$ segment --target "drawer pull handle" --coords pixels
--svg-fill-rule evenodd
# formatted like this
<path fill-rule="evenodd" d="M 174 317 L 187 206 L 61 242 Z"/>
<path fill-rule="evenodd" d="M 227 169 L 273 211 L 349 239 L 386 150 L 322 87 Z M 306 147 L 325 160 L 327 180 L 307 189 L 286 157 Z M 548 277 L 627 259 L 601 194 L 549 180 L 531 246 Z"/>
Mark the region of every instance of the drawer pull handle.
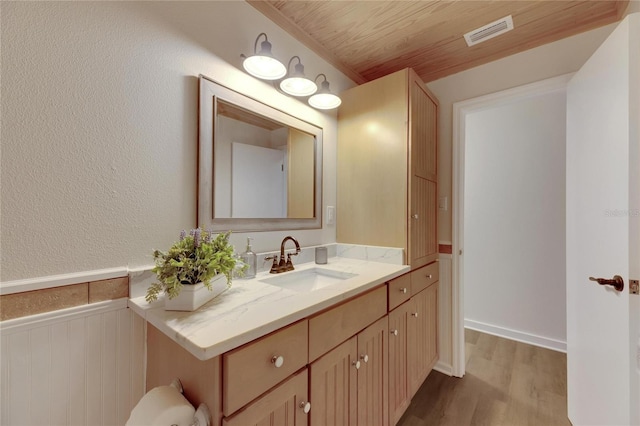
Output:
<path fill-rule="evenodd" d="M 412 316 L 416 318 L 418 317 L 418 312 L 413 312 L 415 313 L 411 313 Z"/>
<path fill-rule="evenodd" d="M 353 361 L 353 366 L 357 369 L 359 369 L 361 365 L 360 361 L 359 360 L 357 361 Z"/>
<path fill-rule="evenodd" d="M 398 336 L 398 330 L 391 330 L 390 333 L 394 336 Z"/>
<path fill-rule="evenodd" d="M 276 368 L 280 368 L 284 364 L 284 360 L 283 356 L 273 356 L 270 362 L 274 364 Z"/>
<path fill-rule="evenodd" d="M 411 216 L 415 219 L 418 219 L 419 217 L 419 215 L 417 214 L 415 214 Z"/>
<path fill-rule="evenodd" d="M 408 293 L 407 292 L 407 288 L 401 288 L 399 291 L 404 294 Z"/>
<path fill-rule="evenodd" d="M 299 406 L 302 408 L 304 413 L 307 414 L 310 412 L 311 406 L 310 402 L 308 402 L 302 401 Z"/>
<path fill-rule="evenodd" d="M 430 279 L 432 278 L 432 274 L 430 274 L 426 276 L 429 280 Z"/>
<path fill-rule="evenodd" d="M 369 358 L 367 354 L 363 355 L 361 355 L 360 359 L 364 361 L 364 363 L 367 363 Z"/>

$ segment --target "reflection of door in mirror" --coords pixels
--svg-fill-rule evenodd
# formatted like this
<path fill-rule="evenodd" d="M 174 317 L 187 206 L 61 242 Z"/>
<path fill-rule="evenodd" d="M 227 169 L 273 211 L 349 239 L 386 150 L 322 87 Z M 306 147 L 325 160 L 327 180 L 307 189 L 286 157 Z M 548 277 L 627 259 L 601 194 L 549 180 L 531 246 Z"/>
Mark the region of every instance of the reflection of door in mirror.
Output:
<path fill-rule="evenodd" d="M 296 129 L 290 128 L 288 140 L 288 176 L 287 217 L 292 218 L 311 218 L 314 214 L 314 187 L 315 183 L 314 179 L 315 173 L 314 165 L 315 139 L 312 135 L 302 132 Z"/>
<path fill-rule="evenodd" d="M 315 193 L 315 136 L 266 118 L 253 114 L 218 99 L 218 113 L 216 123 L 216 140 L 214 150 L 214 213 L 216 218 L 313 218 L 315 213 L 314 197 Z"/>
<path fill-rule="evenodd" d="M 216 138 L 214 153 L 214 169 L 215 183 L 214 198 L 215 218 L 286 218 L 285 192 L 283 188 L 285 184 L 283 158 L 286 154 L 288 131 L 287 127 L 267 119 L 257 117 L 225 103 L 219 101 Z M 274 203 L 278 205 L 277 209 L 273 207 Z"/>
<path fill-rule="evenodd" d="M 286 201 L 284 166 L 286 152 L 281 149 L 268 148 L 233 142 L 232 147 L 232 202 L 231 213 L 233 218 L 280 218 L 285 217 Z"/>

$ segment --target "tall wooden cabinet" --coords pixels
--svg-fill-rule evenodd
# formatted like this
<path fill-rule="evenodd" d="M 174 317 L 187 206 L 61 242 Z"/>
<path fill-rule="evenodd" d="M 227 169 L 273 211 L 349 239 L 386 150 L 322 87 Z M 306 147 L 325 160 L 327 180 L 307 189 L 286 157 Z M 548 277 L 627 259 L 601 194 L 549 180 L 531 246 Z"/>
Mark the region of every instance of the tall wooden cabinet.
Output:
<path fill-rule="evenodd" d="M 414 269 L 435 261 L 438 253 L 437 226 L 437 116 L 438 102 L 412 69 L 406 69 L 353 88 L 341 94 L 342 102 L 338 114 L 337 183 L 337 242 L 345 243 L 405 248 L 405 262 Z"/>

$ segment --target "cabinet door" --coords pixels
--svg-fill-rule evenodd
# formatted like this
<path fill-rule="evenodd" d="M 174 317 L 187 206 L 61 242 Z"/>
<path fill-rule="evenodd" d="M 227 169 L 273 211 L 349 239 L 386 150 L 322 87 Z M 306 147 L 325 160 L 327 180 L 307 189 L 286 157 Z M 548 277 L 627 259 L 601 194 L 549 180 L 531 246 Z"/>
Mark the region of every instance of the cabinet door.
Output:
<path fill-rule="evenodd" d="M 389 405 L 389 422 L 392 426 L 396 424 L 408 407 L 411 399 L 409 395 L 408 378 L 407 351 L 407 319 L 411 302 L 407 302 L 390 312 L 388 316 L 389 326 L 389 378 L 388 383 Z"/>
<path fill-rule="evenodd" d="M 423 266 L 436 260 L 438 256 L 437 223 L 436 219 L 437 211 L 437 186 L 436 182 L 413 176 L 411 180 L 411 190 L 409 228 L 409 232 L 410 264 L 413 269 Z"/>
<path fill-rule="evenodd" d="M 308 371 L 304 369 L 250 404 L 231 417 L 223 419 L 223 426 L 247 426 L 251 425 L 262 426 L 307 426 L 309 414 L 304 412 L 308 409 Z"/>
<path fill-rule="evenodd" d="M 414 395 L 428 375 L 438 359 L 437 342 L 437 311 L 438 283 L 434 283 L 423 291 L 412 297 L 408 319 L 408 339 L 407 350 L 409 386 L 410 396 Z"/>
<path fill-rule="evenodd" d="M 319 358 L 310 365 L 310 395 L 313 408 L 310 413 L 312 426 L 334 425 L 339 426 L 355 425 L 357 420 L 357 370 L 355 366 L 359 366 L 357 355 L 357 339 L 355 336 Z"/>
<path fill-rule="evenodd" d="M 389 421 L 388 414 L 388 350 L 389 336 L 387 315 L 359 333 L 357 337 L 358 358 L 361 363 L 357 373 L 357 382 L 358 394 L 357 405 L 358 409 L 357 426 L 387 426 Z"/>
<path fill-rule="evenodd" d="M 342 103 L 338 111 L 337 165 L 337 211 L 336 228 L 337 242 L 392 247 L 406 247 L 407 230 L 406 226 L 408 160 L 407 128 L 408 106 L 407 72 L 403 70 L 353 88 L 341 93 Z"/>

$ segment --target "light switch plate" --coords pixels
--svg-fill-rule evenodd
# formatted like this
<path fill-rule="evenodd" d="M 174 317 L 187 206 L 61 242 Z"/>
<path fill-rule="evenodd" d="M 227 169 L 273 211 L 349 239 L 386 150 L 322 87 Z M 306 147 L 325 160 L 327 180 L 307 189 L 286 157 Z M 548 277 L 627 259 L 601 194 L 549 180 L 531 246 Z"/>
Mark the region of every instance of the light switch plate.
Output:
<path fill-rule="evenodd" d="M 326 217 L 326 224 L 329 225 L 333 225 L 335 222 L 335 207 L 333 206 L 327 206 Z"/>
<path fill-rule="evenodd" d="M 438 205 L 439 209 L 444 211 L 448 210 L 448 197 L 446 196 L 442 196 L 444 197 L 440 197 L 439 200 Z"/>

